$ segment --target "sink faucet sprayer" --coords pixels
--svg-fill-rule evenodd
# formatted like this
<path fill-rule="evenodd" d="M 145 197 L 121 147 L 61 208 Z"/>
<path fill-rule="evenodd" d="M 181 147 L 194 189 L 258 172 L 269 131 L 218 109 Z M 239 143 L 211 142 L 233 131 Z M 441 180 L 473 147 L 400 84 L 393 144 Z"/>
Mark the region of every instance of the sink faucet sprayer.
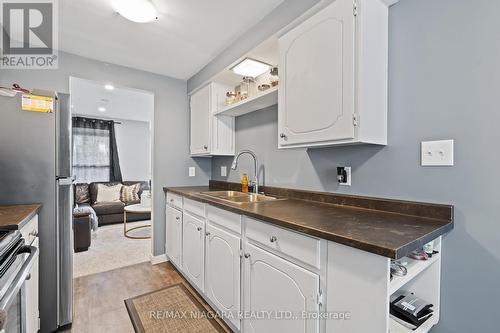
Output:
<path fill-rule="evenodd" d="M 252 156 L 254 160 L 254 176 L 255 174 L 253 187 L 253 192 L 255 193 L 259 193 L 258 169 L 258 163 L 257 156 L 252 151 L 248 150 L 241 150 L 235 157 L 232 163 L 231 169 L 234 170 L 238 169 L 237 168 L 238 162 L 239 157 L 244 154 L 248 154 Z"/>

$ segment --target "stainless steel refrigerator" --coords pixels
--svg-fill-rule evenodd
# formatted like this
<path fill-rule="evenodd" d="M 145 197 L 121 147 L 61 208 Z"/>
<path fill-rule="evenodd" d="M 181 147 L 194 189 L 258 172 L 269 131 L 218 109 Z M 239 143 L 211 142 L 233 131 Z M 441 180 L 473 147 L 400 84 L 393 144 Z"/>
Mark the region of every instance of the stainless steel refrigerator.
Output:
<path fill-rule="evenodd" d="M 41 332 L 51 332 L 72 322 L 73 303 L 72 296 L 73 254 L 72 205 L 73 199 L 71 145 L 71 114 L 68 94 L 40 91 L 33 91 L 35 95 L 54 97 L 54 109 L 53 113 L 34 112 L 22 110 L 22 93 L 12 97 L 0 96 L 0 205 L 38 203 L 43 204 L 39 216 L 40 261 L 40 306 Z"/>

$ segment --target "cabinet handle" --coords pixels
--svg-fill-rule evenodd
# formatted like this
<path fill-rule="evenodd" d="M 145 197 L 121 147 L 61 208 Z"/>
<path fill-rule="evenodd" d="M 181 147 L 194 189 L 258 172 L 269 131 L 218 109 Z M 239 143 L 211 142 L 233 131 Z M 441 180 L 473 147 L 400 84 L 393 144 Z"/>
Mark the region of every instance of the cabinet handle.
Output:
<path fill-rule="evenodd" d="M 31 231 L 29 235 L 34 236 L 32 237 L 37 237 L 38 235 L 38 231 L 35 229 Z"/>
<path fill-rule="evenodd" d="M 179 221 L 180 219 L 180 217 L 176 217 L 176 220 Z"/>
<path fill-rule="evenodd" d="M 206 232 L 205 234 L 207 237 L 210 236 L 211 233 L 210 232 Z"/>
<path fill-rule="evenodd" d="M 273 243 L 277 242 L 277 237 L 275 236 L 271 236 L 270 238 L 270 242 Z"/>
<path fill-rule="evenodd" d="M 198 227 L 197 230 L 198 231 L 202 231 L 202 227 Z"/>
<path fill-rule="evenodd" d="M 204 149 L 207 150 L 208 148 L 208 146 L 206 145 L 204 145 Z"/>
<path fill-rule="evenodd" d="M 280 138 L 285 139 L 287 137 L 284 133 L 280 133 Z"/>
<path fill-rule="evenodd" d="M 173 204 L 174 200 L 175 199 L 170 199 L 170 203 L 171 201 Z"/>
<path fill-rule="evenodd" d="M 28 273 L 25 280 L 30 280 L 31 278 L 31 273 Z"/>
<path fill-rule="evenodd" d="M 250 253 L 245 253 L 244 256 L 246 259 L 250 258 L 251 254 L 250 256 Z"/>

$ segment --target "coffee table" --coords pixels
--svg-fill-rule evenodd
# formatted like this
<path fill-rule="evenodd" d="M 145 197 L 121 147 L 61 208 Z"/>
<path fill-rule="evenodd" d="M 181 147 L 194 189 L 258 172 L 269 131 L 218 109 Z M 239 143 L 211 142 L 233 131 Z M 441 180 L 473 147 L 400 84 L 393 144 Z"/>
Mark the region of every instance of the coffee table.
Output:
<path fill-rule="evenodd" d="M 132 205 L 126 206 L 124 208 L 124 236 L 128 238 L 135 239 L 148 239 L 152 237 L 150 236 L 142 237 L 136 236 L 132 236 L 128 235 L 129 232 L 138 229 L 151 227 L 151 224 L 147 225 L 140 226 L 127 229 L 127 213 L 151 213 L 151 207 L 140 204 L 136 204 Z"/>

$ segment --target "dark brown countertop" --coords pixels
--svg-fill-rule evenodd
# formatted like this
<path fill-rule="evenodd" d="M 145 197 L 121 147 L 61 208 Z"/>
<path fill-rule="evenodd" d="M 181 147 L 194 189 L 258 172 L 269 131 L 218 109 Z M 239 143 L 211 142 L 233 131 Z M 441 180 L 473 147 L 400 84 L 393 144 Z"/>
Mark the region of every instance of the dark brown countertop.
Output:
<path fill-rule="evenodd" d="M 419 203 L 385 199 L 339 195 L 329 193 L 313 192 L 271 188 L 266 188 L 265 192 L 270 195 L 285 194 L 288 199 L 255 203 L 234 204 L 208 197 L 199 193 L 212 190 L 221 190 L 206 186 L 197 187 L 164 187 L 165 192 L 169 191 L 197 201 L 204 202 L 223 209 L 251 217 L 307 234 L 394 259 L 401 258 L 439 236 L 453 229 L 453 206 Z M 298 199 L 297 193 L 288 194 L 288 191 L 301 192 L 299 196 L 305 197 L 310 200 Z M 324 201 L 342 202 L 341 204 L 325 203 Z M 408 215 L 408 211 L 415 215 Z M 427 215 L 440 217 L 434 218 Z M 358 207 L 365 206 L 370 208 Z"/>
<path fill-rule="evenodd" d="M 30 204 L 26 205 L 16 205 L 0 206 L 0 230 L 19 230 L 37 214 L 42 205 L 39 204 Z"/>

